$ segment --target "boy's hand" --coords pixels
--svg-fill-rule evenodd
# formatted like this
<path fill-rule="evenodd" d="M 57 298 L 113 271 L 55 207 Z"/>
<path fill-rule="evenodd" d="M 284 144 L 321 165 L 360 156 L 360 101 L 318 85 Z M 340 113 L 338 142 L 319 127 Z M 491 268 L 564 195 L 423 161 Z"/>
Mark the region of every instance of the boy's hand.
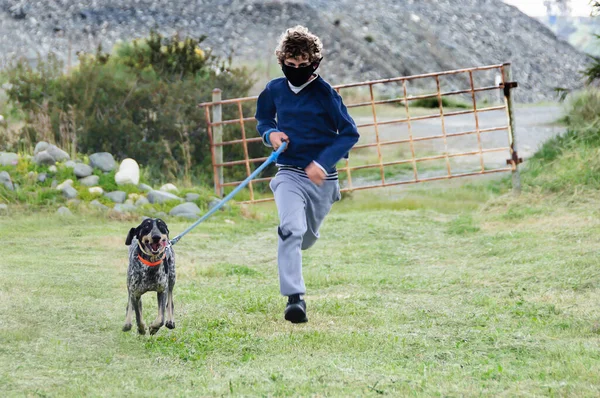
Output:
<path fill-rule="evenodd" d="M 306 167 L 305 171 L 310 180 L 317 185 L 322 185 L 326 177 L 326 175 L 323 170 L 319 167 L 313 162 Z"/>
<path fill-rule="evenodd" d="M 275 151 L 279 149 L 279 148 L 282 144 L 282 142 L 289 142 L 288 136 L 285 133 L 281 132 L 274 132 L 276 131 L 269 133 L 269 140 L 272 146 Z"/>

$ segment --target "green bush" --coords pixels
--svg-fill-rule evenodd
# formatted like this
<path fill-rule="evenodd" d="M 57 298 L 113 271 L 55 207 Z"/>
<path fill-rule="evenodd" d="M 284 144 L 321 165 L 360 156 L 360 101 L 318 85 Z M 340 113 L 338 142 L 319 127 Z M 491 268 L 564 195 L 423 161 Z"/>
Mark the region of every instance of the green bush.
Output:
<path fill-rule="evenodd" d="M 567 124 L 567 132 L 561 135 L 546 141 L 528 162 L 524 176 L 524 180 L 527 185 L 551 192 L 573 192 L 582 187 L 594 189 L 600 189 L 600 92 L 595 89 L 589 89 L 576 96 L 571 100 L 565 120 Z"/>
<path fill-rule="evenodd" d="M 71 153 L 111 152 L 118 159 L 131 157 L 147 168 L 151 177 L 158 182 L 195 176 L 197 182 L 212 182 L 211 158 L 204 111 L 197 107 L 197 103 L 210 101 L 213 88 L 218 87 L 230 98 L 247 96 L 253 82 L 248 69 L 235 68 L 200 48 L 204 37 L 198 39 L 173 37 L 166 38 L 153 31 L 149 38 L 121 44 L 115 47 L 111 54 L 104 53 L 100 47 L 95 54 L 80 54 L 78 66 L 63 74 L 63 66 L 52 53 L 34 69 L 25 61 L 15 61 L 5 73 L 12 86 L 7 92 L 8 100 L 27 122 L 21 133 L 21 141 L 27 141 L 30 147 L 40 140 L 54 142 Z M 258 142 L 249 146 L 250 156 L 261 157 L 265 150 Z M 231 148 L 226 157 L 242 158 L 244 149 L 240 145 Z M 241 138 L 240 128 L 225 129 L 225 139 Z M 223 108 L 223 119 L 238 118 L 237 109 Z M 239 178 L 241 173 L 227 170 L 230 178 Z M 245 108 L 245 115 L 249 116 L 254 110 Z"/>

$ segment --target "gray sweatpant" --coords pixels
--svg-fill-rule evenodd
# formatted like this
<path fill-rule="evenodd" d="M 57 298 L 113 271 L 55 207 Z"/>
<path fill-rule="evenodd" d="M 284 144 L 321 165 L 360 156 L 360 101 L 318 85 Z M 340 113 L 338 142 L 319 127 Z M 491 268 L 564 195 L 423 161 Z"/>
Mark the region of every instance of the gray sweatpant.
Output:
<path fill-rule="evenodd" d="M 302 274 L 302 251 L 311 247 L 319 237 L 319 228 L 334 203 L 341 198 L 338 180 L 326 180 L 320 187 L 313 183 L 306 176 L 290 170 L 280 170 L 270 184 L 278 210 L 280 223 L 278 229 L 279 240 L 278 247 L 278 265 L 281 295 L 288 296 L 294 294 L 304 294 L 306 290 Z"/>

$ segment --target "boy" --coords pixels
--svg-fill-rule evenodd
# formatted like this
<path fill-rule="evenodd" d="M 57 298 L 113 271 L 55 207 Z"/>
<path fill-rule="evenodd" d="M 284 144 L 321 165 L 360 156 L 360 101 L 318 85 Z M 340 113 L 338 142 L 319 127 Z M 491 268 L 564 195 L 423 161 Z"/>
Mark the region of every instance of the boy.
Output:
<path fill-rule="evenodd" d="M 359 139 L 358 130 L 337 92 L 315 72 L 322 58 L 322 44 L 319 38 L 302 26 L 297 26 L 286 31 L 282 36 L 275 52 L 285 77 L 275 79 L 269 82 L 258 98 L 256 116 L 258 130 L 266 146 L 271 146 L 276 150 L 286 141 L 288 146 L 278 159 L 279 171 L 270 184 L 278 210 L 280 222 L 278 229 L 278 264 L 281 294 L 289 298 L 284 314 L 285 319 L 293 323 L 307 322 L 306 305 L 303 296 L 306 291 L 302 273 L 302 251 L 310 248 L 319 237 L 318 229 L 334 203 L 341 198 L 336 168 L 336 164 L 342 157 L 347 157 L 349 151 Z"/>

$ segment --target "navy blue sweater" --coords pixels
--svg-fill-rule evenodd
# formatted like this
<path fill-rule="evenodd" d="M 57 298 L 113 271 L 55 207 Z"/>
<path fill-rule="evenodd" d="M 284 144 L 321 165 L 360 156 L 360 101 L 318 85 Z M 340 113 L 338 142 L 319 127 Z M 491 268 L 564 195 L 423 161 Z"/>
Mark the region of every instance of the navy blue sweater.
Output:
<path fill-rule="evenodd" d="M 289 147 L 278 157 L 278 163 L 298 167 L 305 169 L 314 160 L 329 173 L 333 173 L 337 162 L 344 157 L 347 158 L 349 152 L 359 139 L 359 135 L 356 125 L 350 116 L 338 93 L 325 81 L 319 76 L 298 93 L 294 93 L 288 85 L 287 79 L 283 77 L 270 81 L 259 96 L 257 105 L 256 118 L 258 122 L 257 129 L 266 144 L 270 144 L 266 138 L 272 131 L 282 131 L 289 137 Z"/>

